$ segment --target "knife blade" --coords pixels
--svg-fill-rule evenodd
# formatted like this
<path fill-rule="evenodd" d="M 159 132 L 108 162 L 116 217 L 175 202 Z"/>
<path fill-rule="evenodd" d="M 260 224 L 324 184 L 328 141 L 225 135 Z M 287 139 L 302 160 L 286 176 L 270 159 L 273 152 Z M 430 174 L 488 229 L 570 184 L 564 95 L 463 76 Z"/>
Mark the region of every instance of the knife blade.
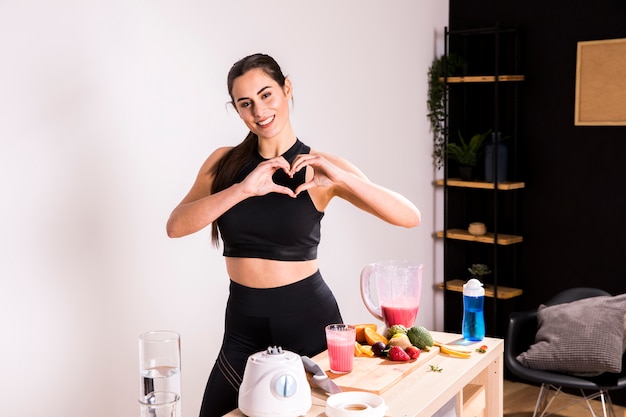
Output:
<path fill-rule="evenodd" d="M 342 392 L 341 388 L 329 378 L 325 371 L 314 361 L 310 358 L 306 356 L 301 356 L 301 357 L 305 370 L 312 375 L 311 381 L 326 392 L 333 394 L 337 393 Z"/>

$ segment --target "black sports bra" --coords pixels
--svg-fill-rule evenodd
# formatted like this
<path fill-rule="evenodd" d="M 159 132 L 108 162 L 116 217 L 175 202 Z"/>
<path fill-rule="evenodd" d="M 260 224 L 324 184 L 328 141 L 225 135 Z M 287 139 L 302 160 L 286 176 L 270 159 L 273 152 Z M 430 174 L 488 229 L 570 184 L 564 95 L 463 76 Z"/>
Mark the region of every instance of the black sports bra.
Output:
<path fill-rule="evenodd" d="M 295 198 L 279 193 L 272 193 L 262 196 L 251 197 L 239 203 L 218 218 L 217 222 L 224 245 L 223 255 L 229 257 L 259 258 L 286 261 L 299 261 L 317 259 L 317 246 L 320 241 L 320 222 L 324 215 L 315 208 L 308 191 L 303 191 Z M 303 169 L 290 178 L 280 169 L 273 176 L 274 183 L 286 186 L 294 190 L 305 181 L 306 169 Z M 297 154 L 310 154 L 310 148 L 297 139 L 295 144 L 282 155 L 291 165 Z M 235 182 L 241 182 L 264 159 L 256 152 L 251 161 L 240 171 Z"/>

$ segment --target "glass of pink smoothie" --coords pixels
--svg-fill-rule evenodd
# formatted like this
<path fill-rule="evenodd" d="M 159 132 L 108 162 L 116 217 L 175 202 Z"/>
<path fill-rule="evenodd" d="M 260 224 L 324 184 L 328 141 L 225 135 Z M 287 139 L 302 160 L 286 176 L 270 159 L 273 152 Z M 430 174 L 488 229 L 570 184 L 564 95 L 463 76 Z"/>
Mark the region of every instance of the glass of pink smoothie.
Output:
<path fill-rule="evenodd" d="M 330 363 L 330 371 L 338 374 L 342 374 L 351 372 L 353 367 L 354 351 L 356 336 L 356 331 L 355 326 L 346 324 L 332 324 L 325 327 L 329 359 Z"/>

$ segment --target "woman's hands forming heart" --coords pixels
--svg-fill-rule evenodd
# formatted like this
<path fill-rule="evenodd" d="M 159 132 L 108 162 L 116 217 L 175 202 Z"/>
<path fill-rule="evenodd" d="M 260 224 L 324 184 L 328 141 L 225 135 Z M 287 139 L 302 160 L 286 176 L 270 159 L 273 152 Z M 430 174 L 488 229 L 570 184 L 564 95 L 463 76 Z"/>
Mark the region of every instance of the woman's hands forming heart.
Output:
<path fill-rule="evenodd" d="M 339 174 L 339 170 L 325 158 L 318 154 L 302 154 L 297 156 L 291 165 L 281 156 L 277 157 L 261 162 L 245 179 L 242 183 L 244 187 L 244 192 L 252 196 L 259 196 L 274 192 L 285 194 L 295 198 L 300 192 L 315 187 L 322 186 L 330 186 Z M 287 187 L 277 185 L 272 179 L 273 174 L 281 168 L 290 178 L 297 172 L 307 167 L 311 165 L 314 174 L 312 178 L 299 186 L 294 192 Z"/>

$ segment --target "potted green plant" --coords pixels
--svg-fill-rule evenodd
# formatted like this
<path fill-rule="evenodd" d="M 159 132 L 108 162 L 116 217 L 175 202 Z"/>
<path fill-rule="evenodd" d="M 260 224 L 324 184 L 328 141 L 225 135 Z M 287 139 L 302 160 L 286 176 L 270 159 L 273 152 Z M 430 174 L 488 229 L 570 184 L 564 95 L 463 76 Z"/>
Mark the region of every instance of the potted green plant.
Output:
<path fill-rule="evenodd" d="M 460 143 L 448 143 L 447 148 L 447 153 L 450 159 L 457 161 L 459 164 L 460 173 L 463 180 L 471 180 L 473 168 L 477 165 L 478 156 L 482 150 L 482 146 L 485 139 L 491 132 L 491 128 L 487 132 L 474 134 L 468 142 L 465 141 L 460 131 L 458 133 Z"/>
<path fill-rule="evenodd" d="M 467 270 L 470 272 L 471 276 L 478 279 L 482 282 L 482 277 L 491 273 L 492 272 L 487 265 L 483 264 L 472 264 L 472 266 Z"/>
<path fill-rule="evenodd" d="M 447 86 L 443 79 L 454 74 L 456 70 L 464 65 L 464 60 L 457 55 L 451 54 L 447 56 L 443 56 L 434 59 L 428 71 L 428 95 L 427 99 L 428 117 L 433 135 L 433 142 L 434 148 L 433 152 L 434 164 L 438 170 L 442 167 L 445 154 L 446 125 L 445 121 L 446 117 L 446 104 Z"/>

